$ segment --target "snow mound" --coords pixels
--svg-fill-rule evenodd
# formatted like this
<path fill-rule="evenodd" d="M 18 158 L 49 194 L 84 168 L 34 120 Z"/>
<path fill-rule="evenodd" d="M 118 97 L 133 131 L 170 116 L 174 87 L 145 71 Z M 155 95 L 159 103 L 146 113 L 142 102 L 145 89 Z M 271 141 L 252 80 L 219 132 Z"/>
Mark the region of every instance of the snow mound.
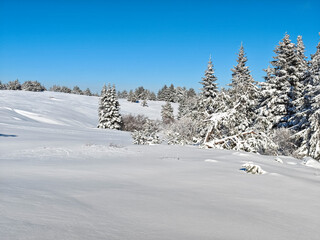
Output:
<path fill-rule="evenodd" d="M 39 114 L 34 113 L 27 111 L 22 110 L 14 109 L 15 112 L 23 116 L 36 121 L 38 122 L 50 124 L 61 125 L 66 125 L 56 120 L 53 120 Z"/>
<path fill-rule="evenodd" d="M 276 162 L 283 163 L 283 160 L 281 158 L 277 157 L 274 159 Z"/>
<path fill-rule="evenodd" d="M 217 163 L 219 161 L 212 159 L 207 159 L 203 161 L 208 162 Z"/>
<path fill-rule="evenodd" d="M 292 161 L 286 163 L 289 165 L 297 165 L 297 163 L 295 162 L 290 162 Z"/>
<path fill-rule="evenodd" d="M 241 170 L 243 170 L 247 172 L 247 173 L 256 174 L 264 174 L 267 172 L 263 170 L 262 169 L 259 165 L 257 165 L 251 162 L 246 162 L 248 163 L 243 164 Z"/>
<path fill-rule="evenodd" d="M 303 163 L 301 164 L 305 164 L 303 165 L 310 167 L 317 169 L 320 169 L 320 162 L 319 162 L 316 160 L 310 157 L 307 157 L 303 159 Z"/>

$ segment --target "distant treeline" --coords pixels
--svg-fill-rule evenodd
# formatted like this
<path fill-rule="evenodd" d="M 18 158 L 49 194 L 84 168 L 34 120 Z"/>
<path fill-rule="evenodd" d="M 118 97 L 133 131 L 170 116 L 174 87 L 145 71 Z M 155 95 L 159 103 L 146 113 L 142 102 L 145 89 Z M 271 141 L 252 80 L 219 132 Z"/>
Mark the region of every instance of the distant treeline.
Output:
<path fill-rule="evenodd" d="M 9 82 L 5 84 L 0 81 L 0 90 L 22 90 L 27 91 L 40 92 L 47 91 L 47 90 L 40 82 L 36 81 L 26 81 L 22 84 L 20 83 L 18 79 L 14 81 L 9 81 Z M 74 86 L 73 89 L 71 89 L 65 86 L 53 85 L 53 86 L 49 88 L 49 91 L 59 92 L 76 94 L 81 95 L 94 96 L 98 96 L 98 94 L 92 94 L 89 88 L 83 91 L 78 86 Z"/>
<path fill-rule="evenodd" d="M 185 87 L 175 87 L 172 83 L 169 87 L 165 85 L 156 93 L 147 89 L 142 86 L 139 87 L 134 90 L 128 90 L 118 91 L 117 97 L 126 99 L 132 102 L 136 102 L 140 100 L 160 101 L 173 102 L 179 102 L 180 97 L 184 94 L 191 98 L 196 96 L 196 91 L 192 88 L 188 89 Z M 92 93 L 90 89 L 82 90 L 76 85 L 72 89 L 66 86 L 54 85 L 47 90 L 40 82 L 36 81 L 26 81 L 21 84 L 18 79 L 14 81 L 10 81 L 7 83 L 2 83 L 0 80 L 0 90 L 20 90 L 38 92 L 48 91 L 68 93 L 80 95 L 95 96 L 99 96 L 99 93 Z"/>

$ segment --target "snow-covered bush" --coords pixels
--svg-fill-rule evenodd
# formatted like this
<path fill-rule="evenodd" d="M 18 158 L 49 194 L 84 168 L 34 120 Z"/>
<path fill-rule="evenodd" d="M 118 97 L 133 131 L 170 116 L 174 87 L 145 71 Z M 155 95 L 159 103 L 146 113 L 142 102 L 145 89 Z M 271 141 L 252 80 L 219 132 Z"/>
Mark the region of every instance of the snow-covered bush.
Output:
<path fill-rule="evenodd" d="M 162 142 L 158 134 L 157 134 L 159 130 L 156 123 L 150 120 L 147 120 L 142 130 L 137 131 L 136 129 L 131 135 L 133 139 L 133 144 L 142 145 L 148 145 L 159 144 Z"/>
<path fill-rule="evenodd" d="M 125 131 L 133 132 L 134 131 L 139 131 L 143 130 L 148 119 L 148 118 L 143 115 L 134 115 L 130 114 L 128 115 L 124 115 L 122 118 L 123 126 L 122 130 Z"/>
<path fill-rule="evenodd" d="M 277 147 L 277 151 L 279 155 L 291 156 L 295 156 L 296 158 L 296 155 L 294 154 L 297 149 L 297 146 L 295 138 L 295 132 L 292 130 L 285 128 L 278 128 L 280 129 L 276 129 L 271 132 L 271 137 L 272 141 L 276 144 Z"/>
<path fill-rule="evenodd" d="M 39 92 L 46 91 L 46 88 L 43 86 L 37 81 L 27 81 L 22 84 L 22 90 L 27 91 Z"/>
<path fill-rule="evenodd" d="M 277 146 L 267 135 L 262 132 L 260 133 L 256 133 L 253 131 L 248 132 L 244 132 L 236 135 L 230 136 L 220 139 L 215 139 L 205 143 L 204 145 L 209 148 L 222 149 L 234 150 L 241 151 L 252 152 L 262 154 L 266 154 L 277 155 Z"/>
<path fill-rule="evenodd" d="M 18 79 L 14 81 L 9 81 L 7 84 L 6 89 L 9 90 L 21 90 L 21 85 L 19 81 L 18 80 Z"/>
<path fill-rule="evenodd" d="M 199 129 L 196 121 L 195 121 L 188 117 L 184 117 L 176 121 L 169 125 L 168 124 L 165 130 L 164 130 L 168 144 L 173 145 L 177 144 L 179 145 L 194 144 L 198 143 L 202 140 L 201 139 L 199 135 Z"/>
<path fill-rule="evenodd" d="M 242 169 L 240 170 L 243 170 L 247 172 L 247 173 L 256 174 L 264 174 L 266 173 L 260 166 L 255 164 L 251 162 L 248 162 L 242 165 Z"/>

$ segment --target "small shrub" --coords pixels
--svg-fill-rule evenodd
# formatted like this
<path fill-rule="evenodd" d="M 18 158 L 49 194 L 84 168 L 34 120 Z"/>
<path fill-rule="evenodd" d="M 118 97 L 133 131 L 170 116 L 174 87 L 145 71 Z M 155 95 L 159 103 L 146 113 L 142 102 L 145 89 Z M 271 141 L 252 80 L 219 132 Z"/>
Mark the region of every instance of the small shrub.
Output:
<path fill-rule="evenodd" d="M 135 131 L 139 131 L 143 130 L 148 119 L 148 118 L 142 115 L 137 115 L 135 116 L 131 114 L 127 115 L 125 115 L 122 117 L 123 125 L 123 130 L 126 131 L 132 132 Z"/>
<path fill-rule="evenodd" d="M 133 143 L 139 145 L 150 145 L 159 144 L 162 142 L 158 134 L 157 134 L 159 130 L 157 124 L 153 121 L 147 120 L 143 127 L 143 129 L 138 131 L 136 130 L 131 134 L 133 139 Z"/>

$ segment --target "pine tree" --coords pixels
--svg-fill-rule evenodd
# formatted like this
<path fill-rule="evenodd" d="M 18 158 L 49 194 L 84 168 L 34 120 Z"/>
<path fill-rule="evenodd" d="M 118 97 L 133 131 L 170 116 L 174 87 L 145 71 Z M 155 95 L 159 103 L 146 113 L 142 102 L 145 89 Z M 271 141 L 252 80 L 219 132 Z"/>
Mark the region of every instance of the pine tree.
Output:
<path fill-rule="evenodd" d="M 83 95 L 83 93 L 81 89 L 77 86 L 74 86 L 73 90 L 72 91 L 73 94 L 82 95 Z"/>
<path fill-rule="evenodd" d="M 310 108 L 306 105 L 309 105 L 307 97 L 309 91 L 308 82 L 308 74 L 309 76 L 308 67 L 308 63 L 306 59 L 305 52 L 305 48 L 304 44 L 302 40 L 302 36 L 298 36 L 297 41 L 296 53 L 297 55 L 297 75 L 298 79 L 293 87 L 293 92 L 292 103 L 295 110 L 292 117 L 289 119 L 290 125 L 294 127 L 297 131 L 301 130 L 306 121 L 305 115 L 304 113 L 307 108 Z"/>
<path fill-rule="evenodd" d="M 235 112 L 236 115 L 229 119 L 233 119 L 236 121 L 232 124 L 233 128 L 232 131 L 230 130 L 231 135 L 236 134 L 241 132 L 246 131 L 253 126 L 253 123 L 256 118 L 256 112 L 258 101 L 259 95 L 259 91 L 256 83 L 250 73 L 249 67 L 245 65 L 247 61 L 242 43 L 241 44 L 237 61 L 238 64 L 232 69 L 232 83 L 230 84 L 231 88 L 229 92 L 232 106 L 236 111 Z"/>
<path fill-rule="evenodd" d="M 137 98 L 134 92 L 132 91 L 134 90 L 130 90 L 128 94 L 127 99 L 129 102 L 137 102 Z"/>
<path fill-rule="evenodd" d="M 166 99 L 166 101 L 171 102 L 176 102 L 176 90 L 173 84 L 171 84 L 168 89 Z"/>
<path fill-rule="evenodd" d="M 88 88 L 82 93 L 87 96 L 92 96 L 92 94 L 89 88 Z"/>
<path fill-rule="evenodd" d="M 43 86 L 37 81 L 27 81 L 23 83 L 21 87 L 22 90 L 27 91 L 41 92 L 46 91 L 46 88 Z"/>
<path fill-rule="evenodd" d="M 302 130 L 297 134 L 297 138 L 301 139 L 301 143 L 298 153 L 302 156 L 308 155 L 320 161 L 320 41 L 317 46 L 317 49 L 315 54 L 311 56 L 310 66 L 309 70 L 308 81 L 308 93 L 307 95 L 308 103 L 306 106 L 304 113 L 307 119 L 304 124 Z"/>
<path fill-rule="evenodd" d="M 275 60 L 271 62 L 273 68 L 268 68 L 267 70 L 266 82 L 262 84 L 262 97 L 259 110 L 265 119 L 264 123 L 267 123 L 267 129 L 279 127 L 288 127 L 294 124 L 288 121 L 295 115 L 297 111 L 296 107 L 293 103 L 300 97 L 301 84 L 300 79 L 300 75 L 298 69 L 298 63 L 299 61 L 295 44 L 292 43 L 288 34 L 287 33 L 274 51 L 276 53 Z"/>
<path fill-rule="evenodd" d="M 100 102 L 98 114 L 99 114 L 99 121 L 98 128 L 109 129 L 115 129 L 120 130 L 122 125 L 122 119 L 120 113 L 119 103 L 116 98 L 116 94 L 115 85 L 111 88 L 109 84 L 107 88 L 106 88 L 105 84 L 102 90 Z"/>
<path fill-rule="evenodd" d="M 192 88 L 190 88 L 187 93 L 188 97 L 196 97 L 197 94 L 196 93 L 194 89 Z"/>
<path fill-rule="evenodd" d="M 166 104 L 164 105 L 162 105 L 161 114 L 163 123 L 168 124 L 172 123 L 174 120 L 173 109 L 170 103 L 171 102 L 166 102 Z"/>
<path fill-rule="evenodd" d="M 0 80 L 0 90 L 6 90 L 6 84 L 3 84 Z"/>
<path fill-rule="evenodd" d="M 168 89 L 167 85 L 163 85 L 165 86 L 159 90 L 157 96 L 157 100 L 160 101 L 166 101 L 166 97 Z"/>
<path fill-rule="evenodd" d="M 21 90 L 21 85 L 18 79 L 14 80 L 16 81 L 10 81 L 7 83 L 7 87 L 5 88 L 8 90 Z"/>
<path fill-rule="evenodd" d="M 214 106 L 214 101 L 218 93 L 217 82 L 216 84 L 217 79 L 214 74 L 213 65 L 211 60 L 211 56 L 210 56 L 208 64 L 207 69 L 205 72 L 205 77 L 203 77 L 201 82 L 200 82 L 203 86 L 201 90 L 202 90 L 199 104 L 199 112 L 206 112 L 209 114 L 213 113 L 215 111 Z"/>
<path fill-rule="evenodd" d="M 154 92 L 150 92 L 150 94 L 148 96 L 148 100 L 152 101 L 156 101 L 157 100 L 156 95 Z"/>

